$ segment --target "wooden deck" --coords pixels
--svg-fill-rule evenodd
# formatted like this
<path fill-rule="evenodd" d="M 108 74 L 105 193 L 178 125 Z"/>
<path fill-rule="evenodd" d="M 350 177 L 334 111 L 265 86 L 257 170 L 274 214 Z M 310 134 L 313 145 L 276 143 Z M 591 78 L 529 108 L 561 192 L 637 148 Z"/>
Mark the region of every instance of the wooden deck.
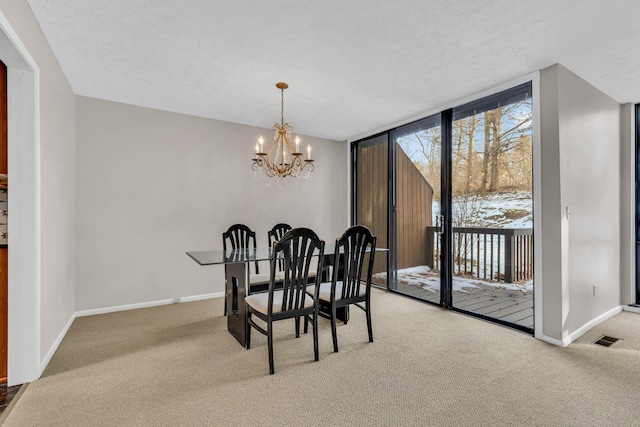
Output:
<path fill-rule="evenodd" d="M 487 285 L 476 288 L 465 288 L 464 292 L 454 291 L 453 296 L 453 303 L 454 307 L 505 321 L 533 329 L 534 325 L 533 314 L 533 293 L 517 290 L 503 289 Z M 398 292 L 432 302 L 439 303 L 441 293 L 423 289 L 418 286 L 398 283 Z"/>

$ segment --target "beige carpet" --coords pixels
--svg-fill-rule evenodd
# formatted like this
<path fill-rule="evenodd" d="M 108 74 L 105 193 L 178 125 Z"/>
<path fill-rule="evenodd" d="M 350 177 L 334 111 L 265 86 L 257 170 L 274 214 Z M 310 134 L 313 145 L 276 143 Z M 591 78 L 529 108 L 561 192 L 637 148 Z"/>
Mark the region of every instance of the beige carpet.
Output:
<path fill-rule="evenodd" d="M 41 379 L 29 385 L 2 425 L 6 426 L 424 426 L 640 426 L 640 315 L 623 312 L 596 328 L 566 349 L 554 347 L 525 334 L 390 293 L 375 291 L 373 296 L 374 342 L 368 344 L 364 314 L 355 308 L 348 325 L 338 325 L 340 352 L 333 354 L 328 320 L 320 320 L 320 362 L 314 362 L 311 334 L 294 339 L 292 321 L 280 322 L 275 343 L 275 376 L 268 375 L 266 339 L 255 332 L 253 349 L 245 350 L 227 332 L 221 299 L 77 318 Z M 591 343 L 605 332 L 624 340 L 607 349 Z"/>

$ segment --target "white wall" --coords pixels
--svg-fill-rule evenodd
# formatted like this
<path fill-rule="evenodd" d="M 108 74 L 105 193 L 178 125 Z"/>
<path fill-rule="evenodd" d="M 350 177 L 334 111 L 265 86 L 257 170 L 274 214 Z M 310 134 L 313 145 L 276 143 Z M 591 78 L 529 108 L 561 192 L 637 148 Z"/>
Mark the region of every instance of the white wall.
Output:
<path fill-rule="evenodd" d="M 544 334 L 548 337 L 565 343 L 579 336 L 594 321 L 620 306 L 620 108 L 619 104 L 564 67 L 556 65 L 541 71 L 542 187 L 543 218 Z M 597 285 L 594 297 L 593 284 Z M 571 217 L 567 217 L 567 207 Z"/>
<path fill-rule="evenodd" d="M 273 130 L 257 128 L 83 97 L 77 97 L 77 274 L 76 311 L 82 311 L 180 297 L 222 292 L 224 287 L 223 267 L 217 266 L 201 267 L 185 255 L 187 251 L 222 249 L 222 232 L 235 223 L 244 223 L 257 232 L 258 245 L 267 245 L 267 231 L 278 222 L 310 227 L 331 245 L 347 226 L 347 179 L 344 143 L 302 136 L 303 144 L 311 143 L 317 167 L 307 188 L 282 190 L 275 186 L 266 187 L 254 179 L 250 164 L 258 134 L 270 141 Z"/>
<path fill-rule="evenodd" d="M 3 44 L 0 58 L 9 62 L 9 256 L 9 383 L 14 384 L 34 380 L 51 355 L 74 313 L 75 301 L 75 97 L 60 67 L 31 12 L 27 1 L 2 2 L 0 10 L 17 38 L 11 46 Z M 13 60 L 14 50 L 23 52 L 34 63 L 22 69 Z M 34 104 L 35 114 L 21 108 L 25 105 Z M 33 132 L 16 134 L 15 129 L 28 129 L 31 125 Z M 24 342 L 37 341 L 27 349 Z M 35 358 L 36 367 L 30 362 Z M 35 328 L 29 325 L 35 321 Z"/>

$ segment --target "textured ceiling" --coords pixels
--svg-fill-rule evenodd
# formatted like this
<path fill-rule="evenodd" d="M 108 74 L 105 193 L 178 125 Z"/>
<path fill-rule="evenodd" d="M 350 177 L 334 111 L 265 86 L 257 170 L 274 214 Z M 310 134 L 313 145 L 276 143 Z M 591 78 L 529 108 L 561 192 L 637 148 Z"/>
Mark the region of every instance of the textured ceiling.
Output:
<path fill-rule="evenodd" d="M 294 132 L 333 139 L 344 140 L 372 132 L 559 62 L 620 102 L 640 102 L 640 0 L 568 0 L 490 1 L 454 0 L 217 0 L 29 0 L 32 10 L 76 94 L 268 128 L 280 119 L 280 94 L 274 83 L 285 80 L 290 87 L 285 93 L 285 120 L 294 126 Z"/>

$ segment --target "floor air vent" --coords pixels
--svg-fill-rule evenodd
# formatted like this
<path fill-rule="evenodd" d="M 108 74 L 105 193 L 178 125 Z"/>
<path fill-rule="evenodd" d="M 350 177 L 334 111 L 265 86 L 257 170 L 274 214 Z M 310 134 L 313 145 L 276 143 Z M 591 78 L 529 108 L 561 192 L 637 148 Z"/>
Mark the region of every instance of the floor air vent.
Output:
<path fill-rule="evenodd" d="M 620 339 L 604 335 L 596 341 L 593 343 L 607 347 L 609 347 L 619 341 L 620 341 Z"/>

